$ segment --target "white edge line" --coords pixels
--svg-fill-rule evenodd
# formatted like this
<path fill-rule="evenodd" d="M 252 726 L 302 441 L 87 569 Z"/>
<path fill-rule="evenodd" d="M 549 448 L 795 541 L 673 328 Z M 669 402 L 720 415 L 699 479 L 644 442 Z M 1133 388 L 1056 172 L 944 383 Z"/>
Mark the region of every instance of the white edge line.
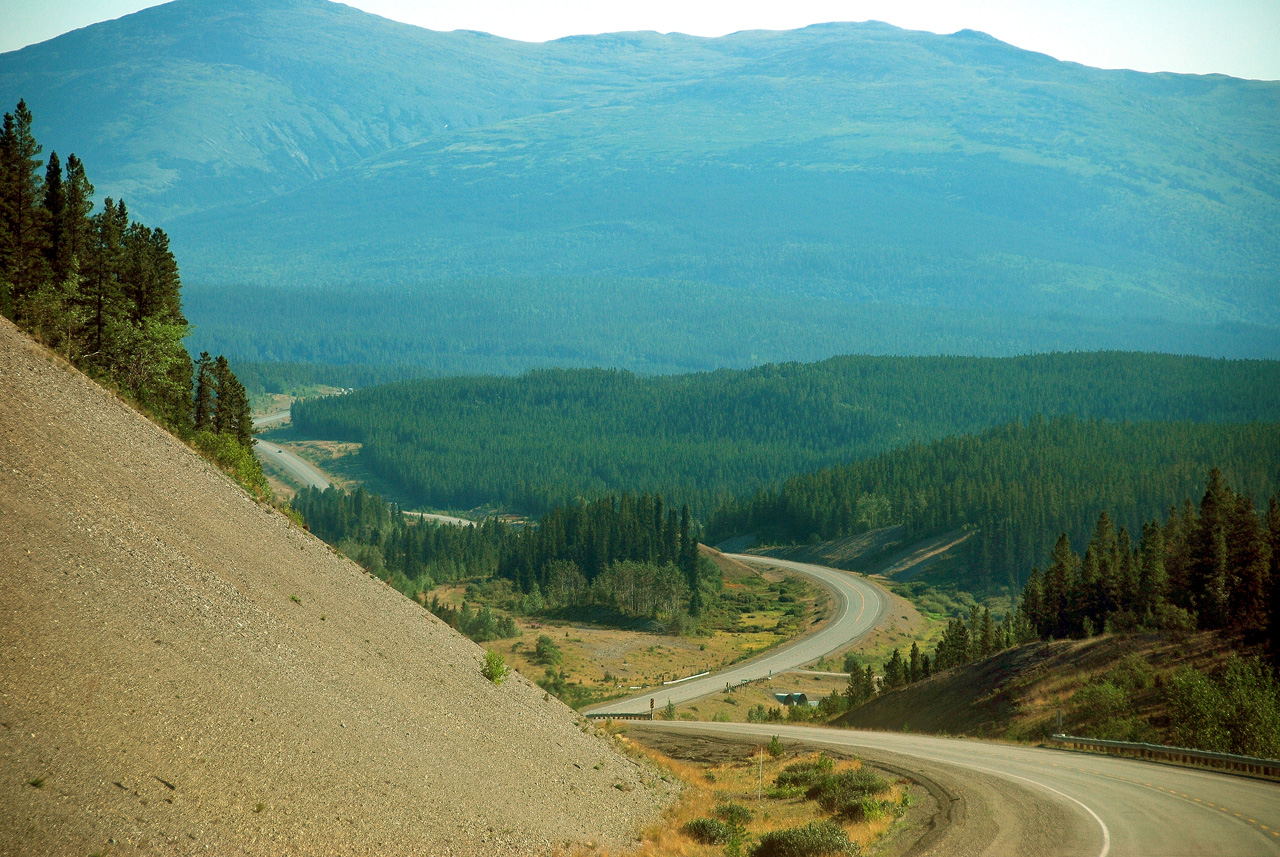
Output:
<path fill-rule="evenodd" d="M 1103 839 L 1103 845 L 1097 857 L 1107 857 L 1111 843 L 1108 827 L 1094 810 L 1079 800 L 1045 784 L 1029 778 L 1013 774 L 980 767 L 972 765 L 963 765 L 963 767 L 988 773 L 998 777 L 1017 779 L 1037 786 L 1075 803 L 1087 812 L 1097 823 L 1102 831 Z"/>

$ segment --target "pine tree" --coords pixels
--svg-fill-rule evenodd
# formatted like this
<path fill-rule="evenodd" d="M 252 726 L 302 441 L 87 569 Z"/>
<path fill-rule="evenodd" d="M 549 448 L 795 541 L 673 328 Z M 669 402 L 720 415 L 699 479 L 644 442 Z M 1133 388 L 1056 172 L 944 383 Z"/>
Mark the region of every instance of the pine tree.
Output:
<path fill-rule="evenodd" d="M 1074 583 L 1078 559 L 1073 551 L 1067 534 L 1063 533 L 1059 537 L 1052 552 L 1050 565 L 1045 576 L 1045 582 L 1043 614 L 1045 618 L 1045 626 L 1039 629 L 1042 636 L 1062 638 L 1070 636 L 1070 628 L 1068 616 L 1070 593 Z"/>
<path fill-rule="evenodd" d="M 31 130 L 33 118 L 24 101 L 19 101 L 14 113 L 5 113 L 0 138 L 0 313 L 21 319 L 24 300 L 41 285 L 47 275 L 47 260 L 44 252 L 48 237 L 46 222 L 49 215 L 43 206 L 43 181 L 38 172 L 42 164 L 38 157 L 42 148 L 35 140 Z"/>
<path fill-rule="evenodd" d="M 1227 529 L 1229 510 L 1236 503 L 1232 491 L 1226 485 L 1219 469 L 1215 468 L 1210 473 L 1207 487 L 1200 504 L 1199 520 L 1190 545 L 1190 586 L 1192 598 L 1202 628 L 1217 629 L 1226 625 L 1229 600 Z"/>
<path fill-rule="evenodd" d="M 1157 607 L 1164 601 L 1167 590 L 1168 580 L 1165 568 L 1165 557 L 1164 534 L 1162 528 L 1153 521 L 1144 525 L 1139 550 L 1139 579 L 1137 600 L 1135 611 L 1142 617 L 1153 616 Z"/>
<path fill-rule="evenodd" d="M 212 428 L 214 420 L 214 388 L 216 382 L 213 373 L 213 362 L 208 352 L 203 351 L 195 364 L 195 387 L 193 405 L 193 422 L 195 431 L 206 431 Z"/>
<path fill-rule="evenodd" d="M 50 155 L 47 163 L 44 183 L 43 206 L 47 213 L 46 226 L 48 231 L 46 243 L 46 254 L 48 265 L 54 278 L 58 280 L 65 279 L 69 270 L 70 260 L 69 250 L 65 247 L 64 232 L 67 225 L 66 210 L 66 191 L 64 186 L 61 162 L 55 150 Z"/>
<path fill-rule="evenodd" d="M 895 647 L 889 660 L 885 665 L 882 688 L 885 691 L 893 690 L 906 684 L 908 679 L 908 674 L 900 650 Z"/>
<path fill-rule="evenodd" d="M 213 428 L 216 433 L 230 436 L 246 447 L 251 446 L 253 430 L 247 393 L 230 368 L 226 356 L 220 355 L 215 359 L 213 371 L 216 387 L 216 398 L 213 417 Z"/>
<path fill-rule="evenodd" d="M 911 683 L 915 683 L 924 677 L 923 668 L 921 661 L 921 653 L 917 642 L 913 641 L 909 656 L 908 671 L 908 678 Z"/>
<path fill-rule="evenodd" d="M 991 655 L 996 649 L 996 641 L 995 626 L 989 608 L 984 608 L 981 626 L 980 639 L 980 648 L 981 656 L 985 658 Z"/>
<path fill-rule="evenodd" d="M 1266 630 L 1268 624 L 1270 561 L 1271 553 L 1263 523 L 1255 511 L 1252 500 L 1239 496 L 1228 520 L 1229 551 L 1228 562 L 1229 573 L 1228 586 L 1229 625 L 1249 633 L 1260 633 Z"/>

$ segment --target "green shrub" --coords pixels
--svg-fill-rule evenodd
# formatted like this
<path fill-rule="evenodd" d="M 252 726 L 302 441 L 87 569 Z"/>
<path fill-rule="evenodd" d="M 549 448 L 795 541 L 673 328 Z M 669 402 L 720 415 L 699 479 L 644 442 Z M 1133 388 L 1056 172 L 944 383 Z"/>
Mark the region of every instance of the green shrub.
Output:
<path fill-rule="evenodd" d="M 774 735 L 766 746 L 766 750 L 770 756 L 776 758 L 782 755 L 784 752 L 778 736 Z"/>
<path fill-rule="evenodd" d="M 732 827 L 742 831 L 751 821 L 753 817 L 751 810 L 743 805 L 731 802 L 717 804 L 713 810 L 713 816 L 725 822 Z"/>
<path fill-rule="evenodd" d="M 192 442 L 205 458 L 233 477 L 237 482 L 259 500 L 271 500 L 272 492 L 258 460 L 253 453 L 252 448 L 242 445 L 232 436 L 205 431 L 199 431 L 192 436 Z"/>
<path fill-rule="evenodd" d="M 1111 719 L 1129 714 L 1130 704 L 1127 695 L 1124 690 L 1107 681 L 1089 684 L 1075 693 L 1072 698 L 1071 703 L 1079 715 L 1090 721 Z"/>
<path fill-rule="evenodd" d="M 483 676 L 496 685 L 500 684 L 510 672 L 501 653 L 494 651 L 486 651 L 484 664 L 481 670 Z"/>
<path fill-rule="evenodd" d="M 796 788 L 807 789 L 817 781 L 825 779 L 831 776 L 833 768 L 833 760 L 823 754 L 816 760 L 809 762 L 799 762 L 788 765 L 775 777 L 775 785 L 781 788 Z"/>
<path fill-rule="evenodd" d="M 872 799 L 889 790 L 889 783 L 873 772 L 865 769 L 817 778 L 805 793 L 808 798 L 815 800 L 827 811 L 843 816 L 856 819 L 869 818 L 867 814 L 871 809 L 864 799 Z"/>
<path fill-rule="evenodd" d="M 734 838 L 735 830 L 732 826 L 719 819 L 707 818 L 697 818 L 685 824 L 681 830 L 685 835 L 703 844 L 727 844 Z"/>
<path fill-rule="evenodd" d="M 1150 688 L 1154 678 L 1154 671 L 1148 663 L 1136 654 L 1129 654 L 1120 660 L 1105 676 L 1105 680 L 1129 694 Z"/>
<path fill-rule="evenodd" d="M 861 853 L 860 849 L 839 826 L 830 821 L 814 822 L 804 826 L 766 833 L 750 852 L 752 857 L 823 857 L 827 855 L 857 855 Z"/>
<path fill-rule="evenodd" d="M 1172 743 L 1186 747 L 1264 757 L 1280 756 L 1280 687 L 1269 667 L 1258 658 L 1241 658 L 1233 654 L 1217 677 L 1211 677 L 1188 666 L 1177 670 L 1169 682 L 1166 692 L 1169 708 Z"/>
<path fill-rule="evenodd" d="M 552 666 L 560 664 L 563 658 L 563 654 L 553 639 L 549 636 L 544 634 L 539 636 L 536 642 L 534 657 L 535 662 L 543 665 Z"/>

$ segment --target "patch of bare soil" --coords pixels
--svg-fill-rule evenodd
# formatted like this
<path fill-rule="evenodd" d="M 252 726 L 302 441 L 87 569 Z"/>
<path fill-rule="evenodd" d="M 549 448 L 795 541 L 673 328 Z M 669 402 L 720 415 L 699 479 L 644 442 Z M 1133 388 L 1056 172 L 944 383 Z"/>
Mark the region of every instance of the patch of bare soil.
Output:
<path fill-rule="evenodd" d="M 673 787 L 615 751 L 611 742 L 519 675 L 497 686 L 480 676 L 482 650 L 273 511 L 257 504 L 190 450 L 0 320 L 0 808 L 0 854 L 240 853 L 265 855 L 546 854 L 579 842 L 624 849 L 671 798 Z"/>

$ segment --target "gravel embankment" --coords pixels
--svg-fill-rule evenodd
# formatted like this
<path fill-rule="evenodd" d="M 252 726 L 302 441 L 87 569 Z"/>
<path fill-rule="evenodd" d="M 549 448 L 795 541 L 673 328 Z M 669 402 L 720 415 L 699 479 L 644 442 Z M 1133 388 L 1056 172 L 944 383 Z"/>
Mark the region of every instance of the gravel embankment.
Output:
<path fill-rule="evenodd" d="M 0 854 L 244 853 L 265 855 L 544 854 L 579 842 L 624 849 L 673 795 L 673 788 L 612 749 L 560 703 L 517 675 L 498 687 L 479 676 L 482 650 L 273 511 L 260 506 L 182 445 L 75 371 L 61 365 L 0 318 L 0 808 Z"/>

